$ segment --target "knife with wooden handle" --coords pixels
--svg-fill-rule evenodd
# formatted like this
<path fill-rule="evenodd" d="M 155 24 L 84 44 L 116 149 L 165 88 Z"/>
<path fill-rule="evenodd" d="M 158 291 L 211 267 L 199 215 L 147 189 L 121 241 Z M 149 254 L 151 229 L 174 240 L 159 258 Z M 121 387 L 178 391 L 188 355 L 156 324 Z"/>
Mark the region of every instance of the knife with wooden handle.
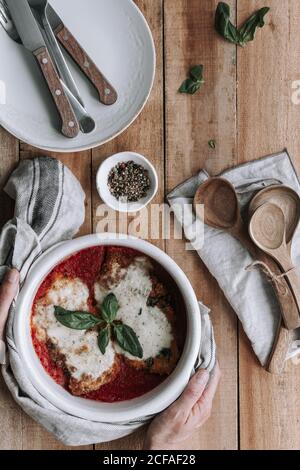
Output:
<path fill-rule="evenodd" d="M 111 105 L 115 103 L 118 97 L 117 92 L 101 72 L 93 61 L 81 46 L 73 35 L 66 27 L 58 15 L 50 4 L 48 4 L 47 11 L 47 16 L 53 30 L 57 38 L 80 68 L 84 74 L 88 77 L 99 93 L 99 98 L 102 103 L 106 105 Z"/>
<path fill-rule="evenodd" d="M 77 136 L 79 132 L 79 124 L 74 112 L 66 95 L 58 74 L 47 49 L 45 42 L 27 0 L 6 0 L 12 19 L 18 32 L 24 46 L 27 49 L 34 55 L 45 79 L 54 101 L 62 121 L 62 132 L 66 137 L 73 138 Z"/>

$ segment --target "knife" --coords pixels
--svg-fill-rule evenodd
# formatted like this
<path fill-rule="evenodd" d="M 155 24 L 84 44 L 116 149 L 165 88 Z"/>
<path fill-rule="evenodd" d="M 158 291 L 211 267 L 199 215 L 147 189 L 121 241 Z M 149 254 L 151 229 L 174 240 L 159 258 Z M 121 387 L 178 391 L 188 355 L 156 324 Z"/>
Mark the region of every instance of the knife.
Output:
<path fill-rule="evenodd" d="M 66 137 L 73 138 L 77 136 L 79 132 L 79 125 L 69 101 L 66 95 L 55 67 L 48 51 L 44 40 L 27 0 L 5 0 L 11 14 L 13 21 L 25 48 L 32 52 L 35 57 L 40 68 L 43 74 L 62 120 L 62 132 Z"/>
<path fill-rule="evenodd" d="M 53 30 L 57 38 L 78 65 L 82 71 L 89 79 L 98 91 L 100 100 L 103 104 L 110 105 L 114 104 L 118 98 L 117 92 L 103 75 L 95 64 L 64 24 L 61 19 L 50 4 L 48 4 L 47 12 L 47 16 Z"/>

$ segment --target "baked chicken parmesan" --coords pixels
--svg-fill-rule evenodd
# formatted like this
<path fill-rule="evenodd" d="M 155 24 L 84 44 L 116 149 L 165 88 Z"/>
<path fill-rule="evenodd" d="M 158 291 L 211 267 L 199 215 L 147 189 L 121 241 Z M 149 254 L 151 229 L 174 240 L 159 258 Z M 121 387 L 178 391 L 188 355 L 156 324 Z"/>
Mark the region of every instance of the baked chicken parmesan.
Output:
<path fill-rule="evenodd" d="M 33 302 L 31 321 L 31 329 L 34 348 L 45 370 L 58 383 L 74 395 L 105 402 L 113 402 L 126 400 L 137 397 L 151 390 L 161 383 L 175 368 L 182 350 L 184 327 L 179 318 L 177 290 L 167 274 L 148 257 L 134 250 L 120 247 L 109 246 L 107 247 L 95 247 L 80 251 L 55 267 L 42 283 Z"/>

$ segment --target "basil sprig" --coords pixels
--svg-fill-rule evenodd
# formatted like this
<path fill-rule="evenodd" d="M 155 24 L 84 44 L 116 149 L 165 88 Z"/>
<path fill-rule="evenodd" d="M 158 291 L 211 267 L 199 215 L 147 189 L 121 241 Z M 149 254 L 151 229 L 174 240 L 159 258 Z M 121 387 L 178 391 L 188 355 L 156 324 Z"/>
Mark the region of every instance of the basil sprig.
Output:
<path fill-rule="evenodd" d="M 235 44 L 243 47 L 249 42 L 253 40 L 255 36 L 256 30 L 259 26 L 261 28 L 265 25 L 264 19 L 265 15 L 269 12 L 270 8 L 268 7 L 264 7 L 252 14 L 246 21 L 239 29 L 235 26 L 234 26 L 230 20 L 230 9 L 229 5 L 223 2 L 219 2 L 216 12 L 215 17 L 215 28 L 218 33 L 225 39 Z"/>
<path fill-rule="evenodd" d="M 113 324 L 113 330 L 114 336 L 117 342 L 122 349 L 128 352 L 132 355 L 139 358 L 143 358 L 143 350 L 140 344 L 136 334 L 132 328 L 127 325 L 123 324 Z"/>
<path fill-rule="evenodd" d="M 117 312 L 119 308 L 119 305 L 116 296 L 112 293 L 108 295 L 107 295 L 104 300 L 101 307 L 102 317 L 103 320 L 108 323 L 112 323 L 116 318 Z"/>
<path fill-rule="evenodd" d="M 117 314 L 119 307 L 118 301 L 116 297 L 112 292 L 106 296 L 101 306 L 101 318 L 98 317 L 88 312 L 64 310 L 62 307 L 54 306 L 54 313 L 56 320 L 66 327 L 77 330 L 88 330 L 95 327 L 100 326 L 101 328 L 98 334 L 98 346 L 103 355 L 105 354 L 107 346 L 112 338 L 112 330 L 113 332 L 113 337 L 122 349 L 135 357 L 142 358 L 143 356 L 143 350 L 136 334 L 132 328 L 116 320 Z"/>
<path fill-rule="evenodd" d="M 98 337 L 98 345 L 101 352 L 104 356 L 107 347 L 109 343 L 110 337 L 110 329 L 108 325 L 100 331 Z"/>
<path fill-rule="evenodd" d="M 77 330 L 87 330 L 99 325 L 104 322 L 101 319 L 92 314 L 88 312 L 76 311 L 68 311 L 61 307 L 55 306 L 54 309 L 55 310 L 54 314 L 57 321 L 66 327 Z"/>
<path fill-rule="evenodd" d="M 178 90 L 180 93 L 184 93 L 193 95 L 194 94 L 200 89 L 204 82 L 203 75 L 203 69 L 204 69 L 203 65 L 196 65 L 190 69 L 189 76 L 182 84 Z"/>

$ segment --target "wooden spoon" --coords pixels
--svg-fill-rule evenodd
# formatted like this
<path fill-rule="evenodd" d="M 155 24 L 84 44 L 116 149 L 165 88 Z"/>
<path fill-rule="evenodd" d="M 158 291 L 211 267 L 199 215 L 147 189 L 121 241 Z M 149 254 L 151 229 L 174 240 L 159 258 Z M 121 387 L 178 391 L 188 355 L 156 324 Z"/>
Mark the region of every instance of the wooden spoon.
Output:
<path fill-rule="evenodd" d="M 203 222 L 211 227 L 225 231 L 232 234 L 236 238 L 253 251 L 258 251 L 256 246 L 252 242 L 248 235 L 245 225 L 241 217 L 237 195 L 234 188 L 229 181 L 219 177 L 214 178 L 210 178 L 199 187 L 194 198 L 194 209 L 196 213 L 203 221 Z M 204 205 L 204 213 L 203 215 L 199 209 L 199 205 Z"/>
<path fill-rule="evenodd" d="M 299 224 L 299 212 L 300 199 L 298 194 L 290 187 L 283 185 L 273 185 L 258 192 L 255 197 L 251 200 L 248 211 L 249 217 L 251 217 L 256 210 L 262 205 L 267 202 L 271 202 L 277 205 L 282 209 L 285 216 L 286 224 L 286 240 L 289 253 L 291 254 L 293 236 Z M 269 365 L 269 369 L 276 371 L 281 364 L 280 355 L 280 348 L 283 349 L 282 353 L 282 357 L 286 356 L 285 350 L 287 350 L 285 343 L 291 343 L 291 333 L 285 328 L 281 327 L 277 334 L 277 339 L 274 343 L 274 346 L 277 350 L 276 354 L 270 354 L 271 360 Z"/>
<path fill-rule="evenodd" d="M 266 253 L 273 257 L 277 263 L 281 266 L 282 270 L 286 275 L 298 306 L 300 309 L 300 278 L 297 273 L 291 259 L 290 249 L 288 247 L 286 241 L 286 221 L 285 216 L 281 208 L 276 204 L 267 202 L 258 208 L 252 216 L 249 226 L 249 232 L 252 239 L 256 245 Z M 299 320 L 295 325 L 294 329 L 300 326 L 300 315 Z"/>
<path fill-rule="evenodd" d="M 245 225 L 241 217 L 237 195 L 235 189 L 230 182 L 222 178 L 210 178 L 199 187 L 195 195 L 194 202 L 194 210 L 204 223 L 214 228 L 222 230 L 230 233 L 244 245 L 255 259 L 265 263 L 275 275 L 282 273 L 276 263 L 257 248 L 250 238 Z M 288 330 L 279 325 L 273 349 L 270 355 L 269 362 L 266 367 L 269 372 L 274 373 L 282 373 L 290 342 L 290 336 Z M 276 283 L 272 283 L 281 309 L 281 311 L 284 321 L 290 326 L 289 317 L 299 320 L 299 312 L 295 300 L 287 284 L 284 292 Z M 198 209 L 200 204 L 205 205 L 204 218 L 202 211 Z"/>
<path fill-rule="evenodd" d="M 292 243 L 293 237 L 300 221 L 300 197 L 292 188 L 282 185 L 274 185 L 259 191 L 251 201 L 249 208 L 249 217 L 251 217 L 258 208 L 267 202 L 275 204 L 281 208 L 285 216 L 286 230 L 286 240 L 289 253 L 291 254 Z"/>

